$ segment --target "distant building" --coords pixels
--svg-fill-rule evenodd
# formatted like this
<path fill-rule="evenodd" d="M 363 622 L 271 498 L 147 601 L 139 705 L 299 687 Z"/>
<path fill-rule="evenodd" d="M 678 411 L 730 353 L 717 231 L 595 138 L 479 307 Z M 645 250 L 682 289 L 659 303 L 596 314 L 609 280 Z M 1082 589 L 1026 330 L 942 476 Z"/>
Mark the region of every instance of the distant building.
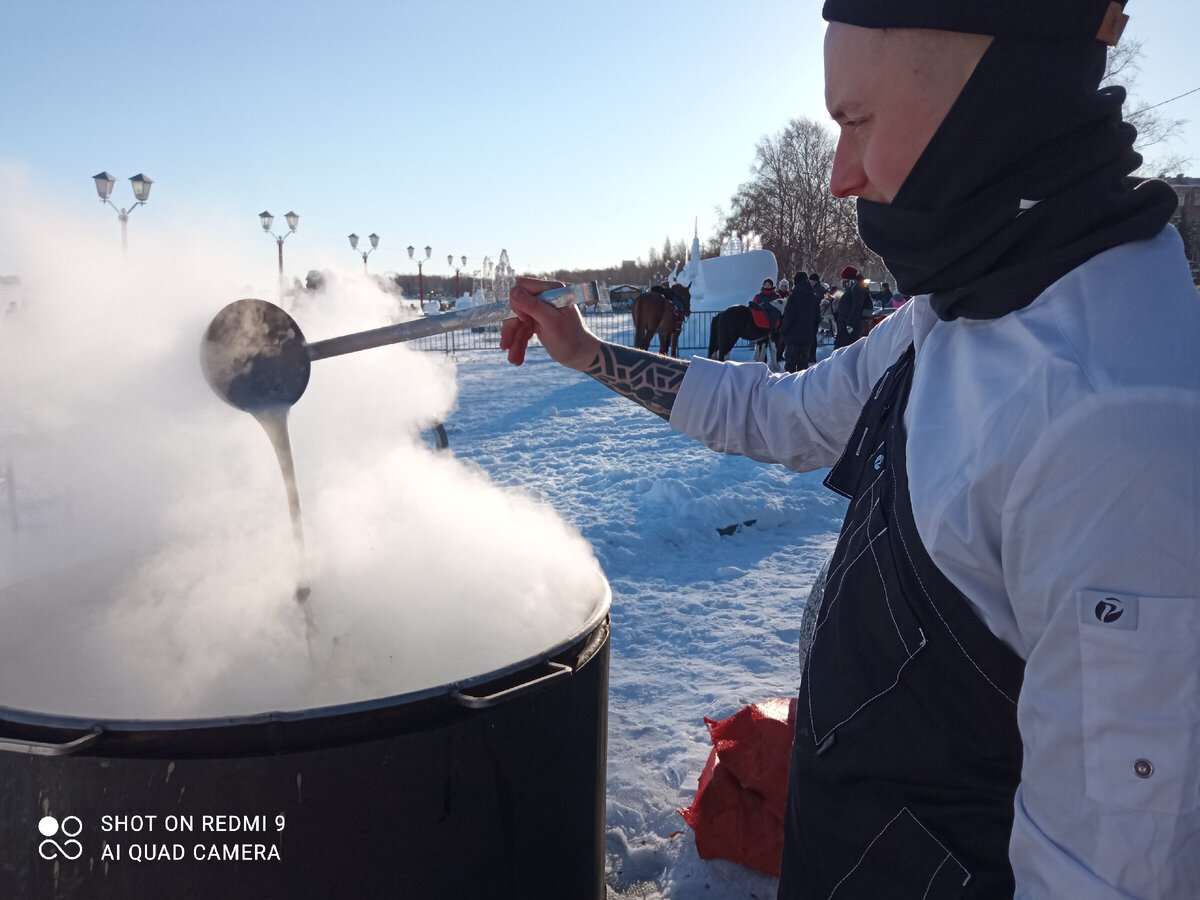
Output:
<path fill-rule="evenodd" d="M 644 289 L 635 285 L 627 284 L 618 284 L 609 287 L 608 291 L 612 305 L 615 307 L 627 307 L 632 304 L 632 300 L 642 293 Z"/>
<path fill-rule="evenodd" d="M 1200 283 L 1200 178 L 1179 175 L 1164 179 L 1174 190 L 1180 201 L 1170 222 L 1176 227 L 1183 239 L 1186 253 L 1191 268 L 1192 278 L 1195 283 Z"/>

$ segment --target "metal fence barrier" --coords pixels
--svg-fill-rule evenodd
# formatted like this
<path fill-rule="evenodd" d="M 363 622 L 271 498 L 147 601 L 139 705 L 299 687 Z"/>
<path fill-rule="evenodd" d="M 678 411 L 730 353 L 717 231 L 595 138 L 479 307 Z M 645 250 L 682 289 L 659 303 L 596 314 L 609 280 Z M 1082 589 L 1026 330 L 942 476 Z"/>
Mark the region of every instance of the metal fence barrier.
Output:
<path fill-rule="evenodd" d="M 499 349 L 500 325 L 453 331 L 412 341 L 409 346 L 419 349 L 451 353 L 468 350 Z M 631 312 L 626 310 L 603 313 L 588 311 L 583 315 L 588 328 L 603 340 L 633 347 L 634 329 Z M 692 312 L 685 322 L 679 341 L 680 352 L 689 351 L 707 352 L 709 344 L 709 333 L 712 319 L 717 312 Z M 653 336 L 650 350 L 658 351 L 659 347 L 658 337 Z M 741 341 L 737 346 L 748 347 L 748 343 Z"/>

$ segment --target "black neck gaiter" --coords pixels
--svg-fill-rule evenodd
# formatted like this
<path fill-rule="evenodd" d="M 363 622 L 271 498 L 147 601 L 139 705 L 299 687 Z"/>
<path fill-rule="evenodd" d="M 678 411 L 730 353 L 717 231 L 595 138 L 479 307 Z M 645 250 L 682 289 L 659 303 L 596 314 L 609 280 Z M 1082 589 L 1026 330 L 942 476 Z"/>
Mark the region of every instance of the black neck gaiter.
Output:
<path fill-rule="evenodd" d="M 858 199 L 859 230 L 866 245 L 881 256 L 904 294 L 930 293 L 932 306 L 943 320 L 996 318 L 1028 305 L 1049 285 L 1097 253 L 1125 242 L 1153 237 L 1168 221 L 1178 202 L 1172 189 L 1161 181 L 1136 182 L 1125 177 L 1142 163 L 1132 146 L 1136 129 L 1121 120 L 1122 88 L 1097 89 L 1104 65 L 1104 46 L 1096 41 L 1028 41 L 996 37 L 890 205 Z"/>

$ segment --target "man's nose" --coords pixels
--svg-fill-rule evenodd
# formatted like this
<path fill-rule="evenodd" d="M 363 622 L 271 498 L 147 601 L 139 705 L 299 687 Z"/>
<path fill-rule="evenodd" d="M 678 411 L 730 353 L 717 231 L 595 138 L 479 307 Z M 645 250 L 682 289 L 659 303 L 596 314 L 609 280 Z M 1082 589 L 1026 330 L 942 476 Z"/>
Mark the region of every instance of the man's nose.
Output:
<path fill-rule="evenodd" d="M 830 190 L 835 197 L 842 198 L 859 195 L 865 186 L 867 179 L 861 163 L 861 156 L 854 140 L 841 136 L 838 141 L 830 179 Z"/>

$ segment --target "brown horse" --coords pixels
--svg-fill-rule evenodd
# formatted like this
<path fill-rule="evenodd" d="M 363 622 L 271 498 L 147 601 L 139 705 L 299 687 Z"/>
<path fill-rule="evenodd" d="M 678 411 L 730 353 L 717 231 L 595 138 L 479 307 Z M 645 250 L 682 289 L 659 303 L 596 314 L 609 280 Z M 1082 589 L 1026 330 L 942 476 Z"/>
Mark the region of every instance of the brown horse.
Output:
<path fill-rule="evenodd" d="M 679 357 L 678 342 L 684 322 L 690 314 L 690 287 L 677 283 L 669 287 L 658 285 L 639 295 L 633 302 L 632 311 L 635 327 L 634 347 L 648 351 L 653 334 L 659 335 L 660 353 Z M 670 299 L 673 293 L 675 300 Z"/>

